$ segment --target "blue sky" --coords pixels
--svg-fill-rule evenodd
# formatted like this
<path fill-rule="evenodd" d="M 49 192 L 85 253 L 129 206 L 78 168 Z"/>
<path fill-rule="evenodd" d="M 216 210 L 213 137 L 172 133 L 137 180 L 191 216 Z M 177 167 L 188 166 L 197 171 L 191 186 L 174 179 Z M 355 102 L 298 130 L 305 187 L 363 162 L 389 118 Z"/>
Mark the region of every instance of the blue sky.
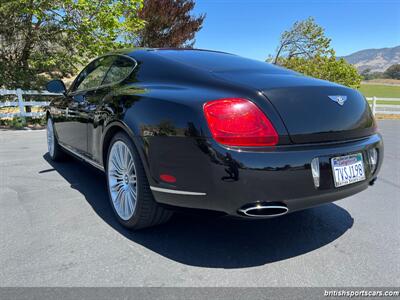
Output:
<path fill-rule="evenodd" d="M 316 22 L 325 28 L 327 36 L 332 39 L 332 44 L 338 56 L 349 54 L 356 51 L 368 48 L 379 48 L 400 45 L 400 0 L 308 0 L 196 0 L 195 14 L 203 13 L 207 14 L 202 30 L 197 34 L 195 47 L 209 49 L 225 51 L 256 59 L 263 60 L 275 51 L 281 34 L 284 30 L 289 29 L 296 20 L 301 20 L 311 16 L 315 18 Z"/>

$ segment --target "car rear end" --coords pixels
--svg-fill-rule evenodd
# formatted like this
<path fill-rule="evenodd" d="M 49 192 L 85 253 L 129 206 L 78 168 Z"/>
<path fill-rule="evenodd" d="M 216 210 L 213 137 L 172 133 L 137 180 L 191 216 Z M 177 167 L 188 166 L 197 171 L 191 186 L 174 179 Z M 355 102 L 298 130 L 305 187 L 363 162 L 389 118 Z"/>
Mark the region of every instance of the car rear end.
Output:
<path fill-rule="evenodd" d="M 364 190 L 375 181 L 383 160 L 383 142 L 368 104 L 364 97 L 355 90 L 329 82 L 306 77 L 274 67 L 257 66 L 249 69 L 211 68 L 211 72 L 217 81 L 224 82 L 224 90 L 230 84 L 233 90 L 216 98 L 205 93 L 199 105 L 204 121 L 201 137 L 170 140 L 169 147 L 156 161 L 165 160 L 154 168 L 154 174 L 171 173 L 177 180 L 172 184 L 159 179 L 153 191 L 158 202 L 179 206 L 214 210 L 237 216 L 257 218 L 275 216 L 348 197 Z M 158 150 L 164 147 L 160 142 Z"/>
<path fill-rule="evenodd" d="M 172 138 L 166 147 L 166 140 L 159 140 L 158 145 L 152 145 L 158 149 L 166 149 L 162 152 L 157 151 L 152 155 L 159 156 L 153 161 L 163 162 L 154 166 L 154 174 L 172 174 L 176 180 L 172 184 L 159 179 L 157 186 L 169 192 L 154 191 L 157 201 L 176 206 L 214 210 L 237 216 L 257 218 L 275 216 L 348 197 L 364 190 L 375 181 L 383 159 L 383 143 L 367 104 L 361 95 L 350 90 L 348 97 L 343 106 L 329 99 L 329 94 L 346 94 L 341 88 L 320 96 L 320 101 L 324 102 L 323 106 L 330 107 L 332 114 L 337 114 L 337 121 L 332 115 L 328 120 L 328 112 L 323 119 L 318 111 L 308 112 L 313 107 L 301 106 L 292 111 L 297 117 L 296 123 L 284 122 L 288 116 L 282 117 L 282 122 L 287 131 L 278 124 L 278 118 L 273 117 L 275 122 L 269 121 L 269 115 L 273 115 L 269 109 L 273 104 L 266 91 L 252 99 L 236 98 L 225 98 L 208 101 L 203 107 L 205 116 L 210 132 L 207 138 Z M 220 122 L 208 117 L 210 104 L 223 103 L 228 106 L 239 106 L 247 102 L 251 103 L 250 109 L 241 116 L 236 114 L 229 116 L 229 108 L 219 107 L 215 112 Z M 260 119 L 267 128 L 258 129 L 258 124 L 248 124 L 260 120 L 259 116 L 249 116 L 255 111 L 265 117 Z M 341 114 L 351 114 L 346 109 L 355 105 L 351 102 L 358 102 L 359 110 L 353 108 L 353 117 L 341 118 Z M 342 118 L 349 123 L 343 125 L 339 122 Z M 325 125 L 328 121 L 331 125 L 330 129 Z M 293 135 L 289 123 L 294 126 Z"/>

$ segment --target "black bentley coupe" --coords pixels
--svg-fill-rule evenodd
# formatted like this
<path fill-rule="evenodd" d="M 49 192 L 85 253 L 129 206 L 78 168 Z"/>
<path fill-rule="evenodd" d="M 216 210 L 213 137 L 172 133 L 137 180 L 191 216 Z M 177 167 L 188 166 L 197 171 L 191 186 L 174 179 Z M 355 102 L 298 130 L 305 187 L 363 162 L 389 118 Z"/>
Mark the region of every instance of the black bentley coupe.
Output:
<path fill-rule="evenodd" d="M 47 138 L 49 155 L 54 160 L 60 160 L 65 153 L 72 154 L 106 173 L 111 206 L 120 222 L 128 228 L 138 229 L 166 222 L 177 207 L 216 211 L 227 215 L 255 219 L 276 216 L 344 198 L 364 190 L 375 181 L 383 159 L 383 143 L 367 101 L 358 91 L 333 83 L 308 77 L 270 64 L 220 52 L 200 50 L 154 49 L 136 49 L 107 54 L 92 61 L 77 77 L 68 90 L 61 80 L 52 80 L 47 86 L 48 91 L 63 94 L 54 98 L 47 110 Z"/>

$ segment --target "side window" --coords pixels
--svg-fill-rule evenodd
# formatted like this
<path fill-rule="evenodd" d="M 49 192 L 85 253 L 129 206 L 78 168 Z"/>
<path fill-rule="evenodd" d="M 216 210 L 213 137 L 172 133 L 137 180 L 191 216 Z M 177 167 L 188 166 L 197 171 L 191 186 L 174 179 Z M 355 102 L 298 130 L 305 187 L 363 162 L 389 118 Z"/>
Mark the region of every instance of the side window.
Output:
<path fill-rule="evenodd" d="M 124 79 L 130 74 L 132 70 L 135 66 L 135 63 L 131 60 L 127 58 L 121 57 L 117 57 L 108 72 L 102 84 L 109 84 L 114 83 L 120 81 Z"/>
<path fill-rule="evenodd" d="M 102 82 L 105 75 L 109 69 L 115 57 L 111 56 L 106 56 L 108 57 L 101 58 L 95 61 L 86 67 L 79 76 L 76 85 L 75 83 L 74 91 L 78 91 L 85 90 L 93 88 L 100 86 Z"/>

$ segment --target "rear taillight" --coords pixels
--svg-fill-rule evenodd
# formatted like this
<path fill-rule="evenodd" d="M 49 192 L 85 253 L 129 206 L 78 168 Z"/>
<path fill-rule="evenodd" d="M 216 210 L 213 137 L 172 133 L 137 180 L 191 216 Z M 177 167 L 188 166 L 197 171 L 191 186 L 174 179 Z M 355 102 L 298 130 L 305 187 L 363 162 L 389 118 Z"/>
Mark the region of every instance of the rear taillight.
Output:
<path fill-rule="evenodd" d="M 278 136 L 272 124 L 263 112 L 252 102 L 248 100 L 239 98 L 230 98 L 211 101 L 206 103 L 203 108 L 206 119 L 212 135 L 215 140 L 223 145 L 234 146 L 275 146 L 278 142 Z"/>

